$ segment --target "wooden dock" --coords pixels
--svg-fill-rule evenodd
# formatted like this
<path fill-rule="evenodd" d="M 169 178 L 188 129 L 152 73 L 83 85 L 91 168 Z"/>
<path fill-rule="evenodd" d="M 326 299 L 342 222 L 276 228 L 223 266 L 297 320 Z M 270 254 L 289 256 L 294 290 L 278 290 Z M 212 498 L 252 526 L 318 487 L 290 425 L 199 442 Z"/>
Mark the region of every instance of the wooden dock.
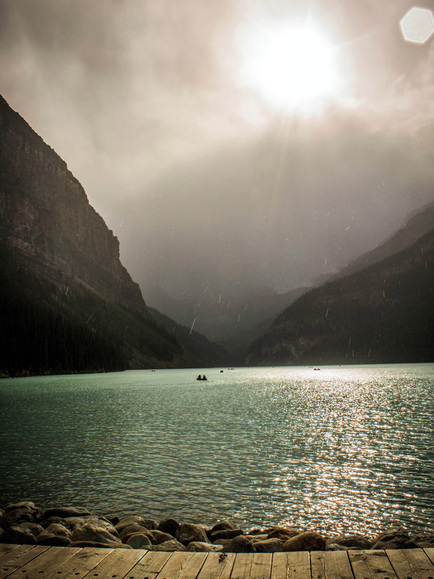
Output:
<path fill-rule="evenodd" d="M 173 553 L 141 550 L 54 547 L 0 544 L 0 579 L 70 578 L 79 579 L 176 579 L 346 579 L 434 579 L 434 548 L 403 550 L 347 551 L 235 554 L 177 552 Z"/>

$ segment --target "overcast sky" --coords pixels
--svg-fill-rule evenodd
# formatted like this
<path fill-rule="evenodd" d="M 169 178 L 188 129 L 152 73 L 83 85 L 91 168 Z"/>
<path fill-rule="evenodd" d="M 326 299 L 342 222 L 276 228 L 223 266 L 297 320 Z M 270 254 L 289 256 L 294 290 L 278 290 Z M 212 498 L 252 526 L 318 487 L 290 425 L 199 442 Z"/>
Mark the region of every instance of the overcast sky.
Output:
<path fill-rule="evenodd" d="M 187 227 L 204 218 L 197 205 L 214 207 L 219 220 L 225 219 L 220 206 L 225 197 L 230 211 L 235 211 L 233 197 L 259 187 L 258 166 L 264 163 L 276 168 L 267 184 L 255 193 L 259 202 L 248 206 L 260 213 L 280 195 L 289 181 L 295 182 L 315 204 L 323 197 L 322 210 L 336 206 L 337 182 L 350 188 L 350 174 L 356 194 L 362 197 L 367 187 L 379 198 L 384 181 L 404 166 L 410 175 L 393 208 L 384 208 L 397 184 L 392 180 L 380 208 L 391 211 L 390 229 L 400 222 L 402 215 L 428 201 L 433 188 L 434 66 L 434 35 L 424 45 L 404 41 L 399 22 L 414 4 L 408 0 L 314 0 L 57 0 L 0 0 L 0 93 L 59 154 L 86 189 L 89 200 L 121 240 L 126 263 L 138 277 L 143 249 L 159 257 L 160 244 L 154 247 L 148 234 L 137 240 L 140 227 L 159 233 L 166 223 L 178 249 L 184 242 L 201 243 L 201 238 L 185 238 L 186 233 L 175 228 L 183 208 L 189 215 Z M 249 76 L 263 38 L 284 26 L 312 22 L 333 48 L 333 64 L 338 80 L 330 94 L 309 110 L 272 101 L 262 81 Z M 279 150 L 310 150 L 309 175 L 298 176 L 278 167 Z M 278 286 L 283 290 L 312 275 L 315 265 Z M 239 252 L 241 262 L 262 250 L 251 241 Z M 269 235 L 265 241 L 272 253 L 289 233 Z M 391 163 L 386 176 L 380 175 L 378 143 L 384 143 L 384 164 Z M 321 245 L 323 239 L 304 241 L 299 237 L 288 242 L 295 247 Z M 348 137 L 351 142 L 345 166 L 333 169 L 336 159 L 347 151 Z M 236 229 L 251 235 L 252 222 L 236 223 Z M 275 275 L 284 262 L 277 260 L 274 271 L 261 271 L 259 275 Z M 416 5 L 434 10 L 434 0 L 424 0 Z M 376 163 L 377 182 L 370 174 L 371 162 Z M 373 207 L 371 221 L 384 216 Z M 360 232 L 369 220 L 367 214 L 359 223 Z M 354 239 L 354 255 L 358 241 L 370 236 L 365 234 Z M 375 241 L 381 237 L 380 224 L 375 228 Z M 270 259 L 262 244 L 263 262 Z M 295 222 L 306 211 L 296 212 Z M 155 264 L 144 264 L 151 273 Z M 159 273 L 167 280 L 170 272 Z M 311 176 L 318 165 L 319 174 Z"/>

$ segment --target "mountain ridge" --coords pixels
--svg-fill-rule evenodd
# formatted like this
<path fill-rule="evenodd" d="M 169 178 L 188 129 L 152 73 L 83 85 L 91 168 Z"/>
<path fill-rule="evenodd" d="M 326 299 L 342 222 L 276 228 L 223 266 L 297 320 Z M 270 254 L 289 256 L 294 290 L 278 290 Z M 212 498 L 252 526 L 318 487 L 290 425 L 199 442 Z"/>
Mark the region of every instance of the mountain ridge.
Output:
<path fill-rule="evenodd" d="M 347 363 L 428 362 L 434 361 L 434 222 L 430 221 L 433 205 L 430 205 L 417 215 L 409 220 L 410 230 L 416 222 L 432 224 L 428 232 L 422 232 L 420 236 L 413 231 L 408 237 L 408 244 L 399 251 L 355 271 L 336 277 L 330 281 L 309 291 L 297 300 L 274 320 L 267 332 L 252 345 L 246 359 L 246 364 L 314 364 Z M 405 238 L 404 227 L 370 254 L 370 258 L 389 252 L 392 240 Z"/>

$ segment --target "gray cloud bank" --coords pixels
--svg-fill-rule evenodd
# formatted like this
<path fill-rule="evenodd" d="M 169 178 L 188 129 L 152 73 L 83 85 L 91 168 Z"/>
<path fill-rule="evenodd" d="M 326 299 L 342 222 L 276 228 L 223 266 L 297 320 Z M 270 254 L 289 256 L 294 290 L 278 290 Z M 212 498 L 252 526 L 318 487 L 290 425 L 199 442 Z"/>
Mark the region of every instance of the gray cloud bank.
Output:
<path fill-rule="evenodd" d="M 352 2 L 290 2 L 279 0 L 222 0 L 218 2 L 199 0 L 0 0 L 0 42 L 1 94 L 64 159 L 85 188 L 90 201 L 120 238 L 124 263 L 147 294 L 156 283 L 174 296 L 213 294 L 215 300 L 223 292 L 235 294 L 266 286 L 282 292 L 339 266 L 378 243 L 398 227 L 409 212 L 434 199 L 434 40 L 422 46 L 403 42 L 398 22 L 413 4 L 407 0 Z M 306 119 L 272 109 L 241 80 L 238 46 L 240 26 L 253 32 L 265 22 L 310 18 L 321 23 L 335 41 L 343 83 L 342 95 L 317 117 Z M 433 1 L 417 4 L 433 9 Z"/>

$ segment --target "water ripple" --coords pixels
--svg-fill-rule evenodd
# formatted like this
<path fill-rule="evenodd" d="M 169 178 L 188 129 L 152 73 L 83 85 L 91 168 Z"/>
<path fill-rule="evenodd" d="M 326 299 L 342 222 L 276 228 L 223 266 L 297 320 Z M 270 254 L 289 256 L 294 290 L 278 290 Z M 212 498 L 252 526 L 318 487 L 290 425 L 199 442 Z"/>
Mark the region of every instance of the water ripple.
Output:
<path fill-rule="evenodd" d="M 135 512 L 157 518 L 174 516 L 180 519 L 208 523 L 227 516 L 245 527 L 285 524 L 328 532 L 356 532 L 371 534 L 393 522 L 414 530 L 434 529 L 431 480 L 434 474 L 432 404 L 434 390 L 433 365 L 324 368 L 316 373 L 309 368 L 241 369 L 220 374 L 218 370 L 207 371 L 209 383 L 195 383 L 195 370 L 121 373 L 105 375 L 17 379 L 0 382 L 0 471 L 2 475 L 2 503 L 30 497 L 42 505 L 79 504 L 104 514 L 125 514 Z"/>

